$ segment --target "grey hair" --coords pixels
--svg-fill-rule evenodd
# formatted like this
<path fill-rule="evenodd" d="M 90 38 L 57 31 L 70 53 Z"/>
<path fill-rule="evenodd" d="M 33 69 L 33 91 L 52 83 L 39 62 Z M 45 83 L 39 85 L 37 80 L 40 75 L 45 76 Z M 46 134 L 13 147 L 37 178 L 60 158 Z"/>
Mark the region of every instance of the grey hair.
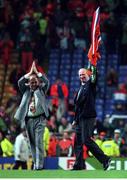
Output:
<path fill-rule="evenodd" d="M 87 75 L 86 70 L 85 68 L 80 68 L 78 72 L 78 74 L 79 76 L 79 72 L 82 70 L 86 71 L 85 72 L 86 83 L 89 79 L 91 78 Z"/>

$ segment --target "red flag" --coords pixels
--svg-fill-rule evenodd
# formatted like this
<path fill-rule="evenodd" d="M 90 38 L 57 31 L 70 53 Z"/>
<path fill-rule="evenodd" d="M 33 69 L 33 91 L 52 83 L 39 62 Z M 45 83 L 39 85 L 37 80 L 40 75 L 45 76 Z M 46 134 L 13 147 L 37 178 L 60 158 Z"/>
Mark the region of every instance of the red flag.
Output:
<path fill-rule="evenodd" d="M 98 50 L 100 43 L 101 39 L 100 32 L 100 13 L 99 15 L 100 8 L 98 7 L 96 11 L 94 13 L 92 23 L 91 38 L 92 43 L 91 44 L 88 54 L 89 61 L 90 61 L 92 65 L 96 66 L 98 58 L 99 59 L 100 59 L 100 55 L 98 51 Z"/>

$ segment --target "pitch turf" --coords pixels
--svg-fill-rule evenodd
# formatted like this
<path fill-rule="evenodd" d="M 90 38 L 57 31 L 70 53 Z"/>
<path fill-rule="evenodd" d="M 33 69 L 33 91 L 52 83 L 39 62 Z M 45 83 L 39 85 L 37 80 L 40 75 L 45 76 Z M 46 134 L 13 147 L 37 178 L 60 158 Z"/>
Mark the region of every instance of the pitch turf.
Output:
<path fill-rule="evenodd" d="M 78 171 L 74 171 L 56 170 L 44 170 L 40 171 L 24 170 L 0 170 L 0 178 L 115 178 L 127 178 L 127 171 L 121 170 L 112 170 L 108 171 L 98 170 L 92 170 L 84 171 L 86 170 Z"/>

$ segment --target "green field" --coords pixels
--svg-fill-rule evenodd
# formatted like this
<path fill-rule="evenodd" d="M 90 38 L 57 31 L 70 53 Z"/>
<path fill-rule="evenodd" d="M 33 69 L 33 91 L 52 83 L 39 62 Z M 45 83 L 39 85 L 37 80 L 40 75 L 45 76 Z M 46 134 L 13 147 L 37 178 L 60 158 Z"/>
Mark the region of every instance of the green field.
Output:
<path fill-rule="evenodd" d="M 24 170 L 0 170 L 0 178 L 116 178 L 127 178 L 127 171 L 121 170 L 118 171 L 114 170 L 109 171 L 97 170 L 90 170 L 84 171 L 86 170 L 78 171 L 74 171 L 56 170 L 44 170 L 40 171 Z"/>

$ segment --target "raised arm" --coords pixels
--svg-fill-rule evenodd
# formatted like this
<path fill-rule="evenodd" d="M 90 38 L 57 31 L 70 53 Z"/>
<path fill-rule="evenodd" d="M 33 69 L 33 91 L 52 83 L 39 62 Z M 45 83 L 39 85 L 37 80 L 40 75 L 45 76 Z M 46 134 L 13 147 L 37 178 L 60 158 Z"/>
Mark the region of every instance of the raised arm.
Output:
<path fill-rule="evenodd" d="M 48 92 L 49 86 L 49 81 L 46 76 L 47 75 L 43 74 L 37 70 L 36 65 L 34 60 L 33 65 L 33 71 L 42 82 L 42 88 L 46 94 L 47 90 Z"/>
<path fill-rule="evenodd" d="M 89 62 L 88 67 L 88 68 L 92 73 L 91 77 L 91 81 L 92 83 L 96 83 L 97 79 L 97 67 L 93 65 Z"/>
<path fill-rule="evenodd" d="M 26 84 L 29 78 L 33 73 L 34 72 L 33 69 L 33 64 L 35 63 L 33 63 L 29 72 L 23 76 L 18 80 L 18 84 L 19 90 L 22 92 L 20 93 L 24 93 L 27 87 Z"/>
<path fill-rule="evenodd" d="M 26 80 L 25 76 L 22 76 L 18 81 L 18 86 L 21 93 L 24 93 L 26 89 L 26 85 L 25 85 L 27 82 L 27 78 Z"/>
<path fill-rule="evenodd" d="M 92 65 L 91 66 L 91 72 L 92 70 L 91 81 L 92 83 L 96 83 L 97 77 L 97 67 Z"/>

